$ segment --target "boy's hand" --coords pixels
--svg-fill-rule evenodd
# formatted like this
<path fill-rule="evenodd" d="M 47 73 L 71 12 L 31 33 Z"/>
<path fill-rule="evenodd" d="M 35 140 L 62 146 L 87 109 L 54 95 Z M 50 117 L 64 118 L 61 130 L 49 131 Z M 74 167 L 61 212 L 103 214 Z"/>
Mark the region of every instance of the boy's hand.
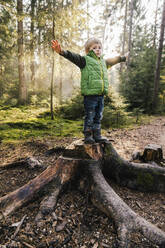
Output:
<path fill-rule="evenodd" d="M 56 53 L 61 54 L 62 54 L 62 50 L 60 45 L 57 40 L 52 40 L 51 44 L 52 42 L 52 48 Z"/>

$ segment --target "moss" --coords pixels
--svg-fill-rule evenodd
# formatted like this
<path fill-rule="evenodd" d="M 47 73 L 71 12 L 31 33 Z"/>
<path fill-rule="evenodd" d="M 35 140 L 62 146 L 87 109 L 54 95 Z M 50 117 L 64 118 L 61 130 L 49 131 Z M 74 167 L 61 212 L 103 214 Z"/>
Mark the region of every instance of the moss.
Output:
<path fill-rule="evenodd" d="M 16 107 L 9 107 L 5 108 L 0 105 L 0 142 L 6 143 L 18 141 L 33 138 L 45 138 L 43 137 L 49 138 L 67 136 L 78 137 L 82 137 L 83 123 L 83 119 L 79 120 L 71 120 L 65 119 L 60 116 L 59 117 L 56 112 L 55 120 L 51 120 L 50 116 L 50 112 L 48 108 L 37 108 L 32 106 Z M 108 154 L 113 154 L 113 150 L 109 148 Z"/>
<path fill-rule="evenodd" d="M 104 155 L 105 161 L 108 156 L 111 160 L 112 162 L 113 160 L 113 164 L 119 167 L 119 166 L 123 164 L 123 161 L 116 151 L 111 143 L 109 143 L 105 145 L 104 150 Z"/>
<path fill-rule="evenodd" d="M 113 155 L 113 148 L 111 143 L 107 144 L 106 144 L 104 148 L 104 155 L 105 157 L 109 157 L 109 156 Z"/>
<path fill-rule="evenodd" d="M 154 180 L 153 176 L 149 173 L 145 173 L 139 172 L 138 174 L 137 181 L 138 185 L 139 185 L 145 190 L 149 190 L 153 189 L 154 185 Z"/>
<path fill-rule="evenodd" d="M 45 116 L 44 113 L 49 111 L 43 108 L 37 109 L 29 107 L 30 108 L 25 108 L 13 108 L 5 110 L 1 108 L 0 111 L 0 141 L 4 143 L 9 143 L 18 142 L 22 140 L 34 138 L 45 138 L 43 137 L 49 138 L 67 136 L 74 136 L 81 137 L 81 133 L 83 129 L 83 120 L 77 121 L 66 120 L 60 117 L 56 116 L 54 120 L 51 121 L 50 114 Z M 40 114 L 43 113 L 43 115 Z"/>

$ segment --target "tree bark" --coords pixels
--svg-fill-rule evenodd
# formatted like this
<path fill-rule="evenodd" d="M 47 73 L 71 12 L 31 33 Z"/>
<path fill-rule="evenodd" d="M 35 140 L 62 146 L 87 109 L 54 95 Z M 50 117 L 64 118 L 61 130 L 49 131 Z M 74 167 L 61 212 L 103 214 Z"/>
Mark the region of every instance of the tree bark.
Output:
<path fill-rule="evenodd" d="M 63 75 L 62 64 L 62 60 L 60 55 L 59 59 L 59 63 L 60 69 L 59 68 L 60 73 L 59 78 L 59 98 L 58 96 L 59 100 L 59 104 L 61 105 L 62 103 L 62 99 L 63 91 L 62 93 L 63 85 Z"/>
<path fill-rule="evenodd" d="M 133 22 L 133 17 L 134 5 L 134 1 L 136 0 L 131 0 L 130 7 L 130 14 L 129 29 L 129 33 L 128 48 L 128 60 L 127 64 L 129 68 L 130 61 L 130 59 L 132 48 L 132 36 Z"/>
<path fill-rule="evenodd" d="M 23 41 L 23 5 L 22 0 L 17 0 L 17 6 L 18 22 L 17 20 L 18 26 L 18 37 L 17 41 L 18 45 L 18 64 L 19 82 L 19 104 L 25 104 L 27 100 L 27 90 L 25 82 L 24 67 L 24 58 Z"/>
<path fill-rule="evenodd" d="M 51 119 L 54 120 L 53 103 L 54 105 L 53 98 L 54 82 L 54 77 L 55 61 L 55 53 L 53 49 L 52 54 L 52 71 L 51 80 L 50 95 L 51 100 L 50 101 L 50 107 L 51 115 Z M 53 0 L 53 4 L 52 8 L 53 6 L 52 21 L 52 38 L 54 41 L 55 37 L 55 18 L 54 14 L 55 15 L 54 11 L 55 5 L 55 1 Z"/>
<path fill-rule="evenodd" d="M 154 32 L 153 39 L 153 46 L 156 50 L 156 45 L 157 31 L 157 20 L 158 10 L 159 0 L 157 0 L 157 2 L 155 14 L 154 30 L 153 34 Z"/>
<path fill-rule="evenodd" d="M 61 157 L 59 157 L 55 165 L 49 167 L 38 176 L 30 181 L 26 184 L 20 188 L 12 192 L 5 196 L 0 198 L 0 207 L 1 211 L 0 218 L 6 217 L 8 215 L 32 199 L 43 187 L 49 183 L 54 179 L 56 183 L 56 190 L 64 185 L 67 181 L 71 180 L 74 176 L 75 174 L 75 170 L 78 163 L 78 160 L 69 159 Z"/>
<path fill-rule="evenodd" d="M 88 176 L 91 183 L 90 189 L 91 193 L 91 197 L 92 203 L 109 217 L 114 220 L 118 236 L 118 247 L 123 248 L 129 247 L 130 234 L 136 231 L 140 232 L 149 240 L 158 245 L 165 245 L 165 233 L 158 228 L 147 221 L 134 212 L 115 192 L 111 187 L 106 181 L 101 171 L 99 162 L 94 161 L 93 163 L 92 161 L 87 165 L 86 169 L 88 169 Z"/>
<path fill-rule="evenodd" d="M 35 41 L 34 34 L 34 22 L 35 14 L 34 16 L 35 8 L 36 0 L 31 0 L 31 42 L 30 46 L 31 60 L 31 67 L 30 65 L 31 71 L 31 81 L 32 87 L 35 93 L 36 90 L 35 77 L 35 63 L 34 48 Z"/>
<path fill-rule="evenodd" d="M 125 10 L 124 23 L 123 34 L 122 49 L 122 56 L 126 55 L 125 54 L 125 50 L 126 38 L 126 34 L 127 20 L 128 5 L 128 0 L 126 0 L 125 6 Z M 122 73 L 123 69 L 123 63 L 121 63 L 120 66 L 120 70 Z"/>
<path fill-rule="evenodd" d="M 162 18 L 160 34 L 159 45 L 157 56 L 156 67 L 155 71 L 154 84 L 154 89 L 153 106 L 153 110 L 155 111 L 157 107 L 158 99 L 159 86 L 160 76 L 160 69 L 161 61 L 163 46 L 164 35 L 165 23 L 165 0 L 164 0 L 163 7 Z"/>
<path fill-rule="evenodd" d="M 90 192 L 92 203 L 109 217 L 113 219 L 118 236 L 118 247 L 123 248 L 129 247 L 130 235 L 135 232 L 139 232 L 152 242 L 161 247 L 165 247 L 165 233 L 161 230 L 137 214 L 118 196 L 107 182 L 104 176 L 115 179 L 117 183 L 138 190 L 165 192 L 165 168 L 155 167 L 149 164 L 131 163 L 121 158 L 110 143 L 94 144 L 85 144 L 79 140 L 74 142 L 65 149 L 62 156 L 58 158 L 55 164 L 49 167 L 38 176 L 22 187 L 0 198 L 0 206 L 1 218 L 10 214 L 33 198 L 46 184 L 49 184 L 47 188 L 46 196 L 41 202 L 40 208 L 36 218 L 37 224 L 40 224 L 44 216 L 51 213 L 55 208 L 59 193 L 67 184 L 69 182 L 73 180 L 78 180 L 82 189 L 86 189 Z M 50 181 L 52 183 L 53 187 L 50 187 Z"/>
<path fill-rule="evenodd" d="M 54 76 L 55 62 L 55 55 L 53 50 L 52 53 L 52 71 L 51 80 L 50 95 L 50 108 L 51 116 L 51 120 L 54 120 L 53 103 L 54 105 L 53 100 L 53 92 L 54 86 L 53 88 L 54 84 Z"/>
<path fill-rule="evenodd" d="M 38 36 L 37 40 L 38 50 L 38 54 L 40 58 L 41 56 L 41 30 L 42 30 L 40 18 L 40 12 L 42 8 L 42 5 L 40 0 L 38 1 L 37 2 L 37 22 Z"/>
<path fill-rule="evenodd" d="M 103 168 L 103 172 L 106 177 L 112 178 L 120 185 L 133 189 L 141 191 L 156 192 L 165 192 L 165 168 L 160 167 L 158 166 L 156 167 L 151 164 L 143 163 L 135 163 L 127 161 L 120 157 L 116 151 L 111 144 L 105 146 L 104 157 L 105 164 Z"/>
<path fill-rule="evenodd" d="M 146 162 L 151 161 L 158 162 L 158 163 L 162 161 L 163 161 L 163 155 L 162 146 L 154 144 L 148 144 L 144 149 L 144 151 L 142 157 L 143 161 Z"/>

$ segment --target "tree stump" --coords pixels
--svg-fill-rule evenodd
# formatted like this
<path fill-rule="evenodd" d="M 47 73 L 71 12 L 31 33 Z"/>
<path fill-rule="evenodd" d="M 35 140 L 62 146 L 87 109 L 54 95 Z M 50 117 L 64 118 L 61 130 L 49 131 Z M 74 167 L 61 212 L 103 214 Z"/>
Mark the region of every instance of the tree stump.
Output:
<path fill-rule="evenodd" d="M 153 144 L 149 144 L 145 147 L 142 157 L 143 161 L 148 162 L 148 161 L 152 161 L 159 162 L 163 160 L 163 154 L 162 147 L 161 145 Z"/>
<path fill-rule="evenodd" d="M 110 143 L 94 144 L 84 144 L 81 140 L 77 140 L 65 149 L 63 155 L 59 157 L 54 165 L 50 166 L 38 176 L 22 187 L 0 198 L 0 208 L 1 218 L 7 216 L 26 203 L 34 198 L 35 194 L 43 189 L 48 184 L 53 183 L 54 189 L 42 200 L 39 211 L 36 217 L 36 222 L 39 224 L 44 215 L 50 214 L 54 210 L 59 194 L 69 181 L 76 180 L 85 183 L 81 183 L 82 188 L 89 191 L 91 196 L 91 200 L 95 206 L 105 213 L 109 217 L 113 219 L 118 237 L 118 248 L 125 248 L 129 247 L 130 234 L 137 231 L 143 234 L 146 238 L 160 247 L 165 247 L 165 233 L 160 229 L 144 219 L 137 214 L 120 198 L 106 181 L 105 177 L 112 178 L 119 184 L 138 190 L 165 192 L 165 168 L 155 167 L 150 164 L 131 163 L 121 158 Z"/>

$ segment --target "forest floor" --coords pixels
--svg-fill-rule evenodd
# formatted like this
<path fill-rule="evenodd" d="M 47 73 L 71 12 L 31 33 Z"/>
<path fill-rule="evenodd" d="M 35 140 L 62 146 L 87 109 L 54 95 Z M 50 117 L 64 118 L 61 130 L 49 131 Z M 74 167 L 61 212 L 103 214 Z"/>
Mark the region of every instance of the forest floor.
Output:
<path fill-rule="evenodd" d="M 36 199 L 20 209 L 6 219 L 0 221 L 0 248 L 7 247 L 26 248 L 42 248 L 46 247 L 53 248 L 53 247 L 60 248 L 98 248 L 115 247 L 116 232 L 112 220 L 107 217 L 93 206 L 86 195 L 84 195 L 77 189 L 70 187 L 60 195 L 56 208 L 52 215 L 46 217 L 43 228 L 37 227 L 34 220 L 38 212 L 40 202 L 42 199 L 42 195 L 37 195 Z M 16 166 L 4 169 L 0 169 L 0 197 L 18 188 L 23 185 L 43 171 L 49 165 L 54 164 L 59 154 L 55 154 L 50 152 L 52 148 L 59 146 L 66 146 L 72 142 L 75 138 L 66 138 L 47 139 L 45 138 L 41 140 L 37 139 L 17 144 L 0 144 L 0 165 L 3 166 L 17 161 L 21 158 L 34 157 L 41 161 L 44 166 L 32 169 L 25 166 Z M 130 160 L 133 151 L 143 151 L 146 144 L 157 144 L 162 145 L 164 154 L 165 154 L 165 116 L 152 119 L 151 123 L 139 126 L 129 129 L 116 129 L 107 131 L 106 135 L 109 138 L 117 151 L 123 158 Z M 153 193 L 139 192 L 125 188 L 120 187 L 113 182 L 109 182 L 111 186 L 134 211 L 165 231 L 165 195 L 160 193 Z M 135 248 L 158 247 L 148 241 L 138 233 L 132 236 L 130 247 Z M 25 217 L 18 233 L 15 236 L 16 228 L 23 217 Z"/>

